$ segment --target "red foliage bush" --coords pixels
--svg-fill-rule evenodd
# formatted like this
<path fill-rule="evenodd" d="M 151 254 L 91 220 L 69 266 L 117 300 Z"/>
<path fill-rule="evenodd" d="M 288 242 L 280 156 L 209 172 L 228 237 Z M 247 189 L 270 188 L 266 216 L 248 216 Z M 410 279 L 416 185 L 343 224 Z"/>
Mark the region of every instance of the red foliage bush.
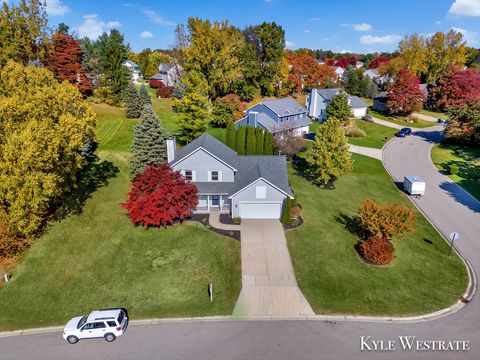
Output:
<path fill-rule="evenodd" d="M 174 89 L 174 87 L 172 86 L 161 86 L 163 87 L 159 87 L 156 92 L 157 97 L 166 98 L 168 98 L 172 96 Z"/>
<path fill-rule="evenodd" d="M 373 264 L 378 265 L 386 265 L 395 259 L 394 252 L 394 248 L 391 242 L 387 240 L 380 237 L 371 237 L 361 242 L 357 246 L 357 250 L 362 257 L 367 261 Z"/>
<path fill-rule="evenodd" d="M 150 79 L 149 84 L 151 88 L 160 88 L 164 86 L 163 82 L 160 80 L 154 79 Z"/>
<path fill-rule="evenodd" d="M 397 75 L 388 95 L 387 106 L 391 114 L 409 114 L 415 111 L 420 111 L 423 107 L 423 103 L 425 96 L 420 87 L 420 82 L 417 76 L 411 71 L 407 69 L 402 69 Z"/>
<path fill-rule="evenodd" d="M 128 195 L 128 200 L 121 206 L 128 210 L 128 215 L 134 224 L 146 227 L 165 226 L 170 225 L 179 220 L 182 220 L 192 214 L 192 210 L 198 203 L 197 187 L 193 184 L 187 181 L 183 175 L 178 171 L 173 171 L 168 164 L 163 164 L 158 167 L 152 166 L 148 166 L 143 173 L 137 176 L 132 183 L 132 188 Z"/>
<path fill-rule="evenodd" d="M 385 64 L 387 64 L 390 60 L 390 58 L 382 56 L 378 56 L 373 59 L 372 60 L 369 65 L 369 69 L 377 69 L 380 65 Z"/>

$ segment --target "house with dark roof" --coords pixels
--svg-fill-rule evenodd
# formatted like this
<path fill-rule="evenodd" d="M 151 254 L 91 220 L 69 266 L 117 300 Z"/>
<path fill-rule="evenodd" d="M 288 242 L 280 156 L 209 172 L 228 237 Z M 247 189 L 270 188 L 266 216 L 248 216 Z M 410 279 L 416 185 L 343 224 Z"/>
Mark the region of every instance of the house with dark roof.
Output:
<path fill-rule="evenodd" d="M 299 136 L 309 132 L 309 127 L 312 123 L 310 119 L 306 116 L 307 110 L 293 99 L 289 97 L 278 99 L 265 100 L 245 110 L 245 117 L 235 122 L 235 127 L 244 126 L 248 126 L 259 127 L 274 134 L 280 134 L 287 131 L 292 132 Z"/>
<path fill-rule="evenodd" d="M 176 149 L 175 139 L 171 138 L 167 140 L 168 161 L 172 169 L 179 171 L 198 188 L 199 202 L 194 211 L 202 213 L 217 212 L 230 213 L 233 218 L 279 219 L 282 215 L 283 203 L 287 197 L 293 199 L 293 194 L 289 186 L 286 160 L 285 156 L 275 156 L 239 155 L 233 150 L 209 134 L 204 134 L 180 149 Z"/>
<path fill-rule="evenodd" d="M 137 80 L 143 77 L 140 70 L 139 66 L 135 63 L 129 60 L 128 60 L 123 63 L 123 66 L 127 67 L 130 71 L 132 80 Z"/>
<path fill-rule="evenodd" d="M 162 81 L 164 86 L 174 86 L 176 81 L 182 74 L 183 70 L 182 66 L 175 63 L 161 63 L 158 68 L 159 71 L 154 75 L 152 76 L 150 80 L 157 80 Z"/>
<path fill-rule="evenodd" d="M 331 89 L 313 89 L 306 99 L 306 103 L 308 111 L 308 116 L 317 121 L 322 121 L 326 120 L 326 109 L 331 100 L 337 95 L 339 94 L 342 89 L 338 88 L 333 88 Z M 347 94 L 348 96 L 348 103 L 351 108 L 351 113 L 353 117 L 362 117 L 366 115 L 368 106 L 363 100 L 356 96 L 352 96 Z"/>

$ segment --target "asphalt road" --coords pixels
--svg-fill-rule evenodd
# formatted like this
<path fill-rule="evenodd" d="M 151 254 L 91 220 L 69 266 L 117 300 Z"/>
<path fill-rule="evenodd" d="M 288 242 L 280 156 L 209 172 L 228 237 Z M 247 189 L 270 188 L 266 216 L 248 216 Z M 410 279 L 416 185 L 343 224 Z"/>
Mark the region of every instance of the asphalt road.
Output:
<path fill-rule="evenodd" d="M 477 294 L 461 311 L 441 319 L 413 324 L 398 324 L 310 321 L 243 321 L 188 323 L 176 323 L 142 326 L 130 326 L 125 336 L 119 338 L 113 343 L 107 343 L 103 340 L 87 340 L 72 346 L 63 341 L 60 333 L 53 333 L 0 338 L 0 359 L 118 359 L 316 359 L 449 359 L 480 359 L 480 301 Z M 401 181 L 404 175 L 418 175 L 427 182 L 427 194 L 416 203 L 432 220 L 442 233 L 448 234 L 453 231 L 459 232 L 461 236 L 456 245 L 478 272 L 480 268 L 480 204 L 438 171 L 430 161 L 431 140 L 439 136 L 441 127 L 422 131 L 405 139 L 396 139 L 386 146 L 384 154 L 384 164 L 396 180 Z M 468 340 L 470 351 L 422 351 L 401 349 L 399 336 L 417 336 L 416 340 Z M 372 349 L 372 340 L 395 340 L 395 350 L 361 351 L 361 336 L 372 336 L 366 343 Z"/>

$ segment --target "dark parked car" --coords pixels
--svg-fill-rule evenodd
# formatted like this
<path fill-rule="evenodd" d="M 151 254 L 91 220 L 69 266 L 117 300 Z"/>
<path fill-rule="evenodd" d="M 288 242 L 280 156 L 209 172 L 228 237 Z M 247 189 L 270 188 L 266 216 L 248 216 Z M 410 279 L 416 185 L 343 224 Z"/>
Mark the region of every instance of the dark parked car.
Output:
<path fill-rule="evenodd" d="M 397 137 L 405 138 L 407 135 L 407 133 L 401 130 L 399 131 L 395 134 Z"/>
<path fill-rule="evenodd" d="M 438 118 L 437 122 L 440 124 L 445 124 L 446 122 L 444 119 Z"/>
<path fill-rule="evenodd" d="M 407 134 L 405 135 L 411 135 L 412 131 L 412 129 L 410 128 L 403 128 L 399 131 L 404 132 Z"/>
<path fill-rule="evenodd" d="M 307 133 L 303 135 L 305 139 L 312 140 L 314 140 L 316 135 L 316 133 Z"/>

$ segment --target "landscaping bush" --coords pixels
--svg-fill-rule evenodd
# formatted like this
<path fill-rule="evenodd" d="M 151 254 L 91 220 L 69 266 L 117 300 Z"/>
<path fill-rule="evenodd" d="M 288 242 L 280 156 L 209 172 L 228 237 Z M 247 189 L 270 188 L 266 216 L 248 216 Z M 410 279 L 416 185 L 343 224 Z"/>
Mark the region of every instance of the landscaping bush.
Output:
<path fill-rule="evenodd" d="M 291 205 L 292 201 L 291 201 L 290 197 L 287 196 L 284 202 L 282 218 L 281 222 L 286 225 L 290 224 L 292 218 L 291 209 Z"/>
<path fill-rule="evenodd" d="M 380 237 L 384 239 L 389 240 L 395 236 L 399 236 L 405 233 L 414 231 L 415 229 L 414 225 L 415 219 L 413 210 L 396 203 L 390 205 L 386 204 L 380 204 L 368 199 L 363 202 L 361 206 L 358 218 L 360 227 L 368 237 Z"/>
<path fill-rule="evenodd" d="M 178 171 L 173 171 L 168 164 L 164 164 L 158 167 L 152 166 L 148 166 L 143 173 L 137 176 L 132 184 L 132 188 L 128 195 L 128 200 L 121 205 L 128 210 L 128 215 L 134 224 L 146 227 L 165 226 L 170 225 L 177 221 L 184 219 L 192 214 L 192 210 L 198 203 L 197 187 L 193 184 L 187 181 L 183 175 Z"/>
<path fill-rule="evenodd" d="M 298 206 L 293 206 L 291 209 L 291 217 L 294 219 L 298 219 L 300 217 L 301 213 L 301 207 L 297 205 Z"/>
<path fill-rule="evenodd" d="M 459 169 L 460 168 L 456 165 L 449 165 L 448 167 L 448 171 L 450 175 L 453 175 L 458 173 Z"/>
<path fill-rule="evenodd" d="M 161 80 L 151 79 L 149 82 L 149 84 L 151 88 L 155 88 L 155 89 L 157 88 L 164 87 L 164 85 L 162 81 Z"/>
<path fill-rule="evenodd" d="M 346 128 L 346 136 L 354 138 L 360 138 L 366 136 L 366 133 L 361 129 L 357 127 L 352 127 L 354 128 Z"/>
<path fill-rule="evenodd" d="M 373 264 L 378 265 L 386 265 L 395 259 L 394 252 L 394 248 L 391 242 L 387 240 L 380 237 L 371 237 L 357 244 L 357 250 L 362 257 L 367 261 Z"/>
<path fill-rule="evenodd" d="M 163 87 L 159 87 L 156 92 L 156 96 L 162 98 L 168 98 L 172 96 L 174 89 L 174 87 L 170 86 L 161 86 Z"/>

